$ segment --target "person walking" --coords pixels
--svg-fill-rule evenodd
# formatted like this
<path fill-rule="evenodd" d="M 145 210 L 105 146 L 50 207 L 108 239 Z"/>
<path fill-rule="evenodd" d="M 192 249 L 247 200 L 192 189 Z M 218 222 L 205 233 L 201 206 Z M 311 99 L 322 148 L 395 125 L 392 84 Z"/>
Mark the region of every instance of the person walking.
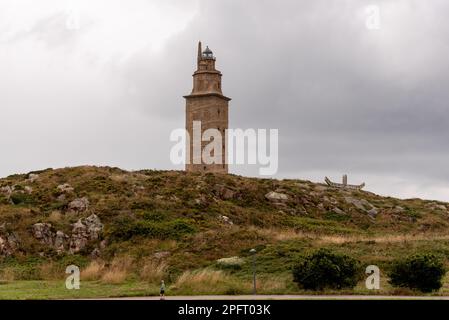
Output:
<path fill-rule="evenodd" d="M 164 280 L 161 280 L 160 293 L 160 300 L 165 300 L 165 285 Z"/>

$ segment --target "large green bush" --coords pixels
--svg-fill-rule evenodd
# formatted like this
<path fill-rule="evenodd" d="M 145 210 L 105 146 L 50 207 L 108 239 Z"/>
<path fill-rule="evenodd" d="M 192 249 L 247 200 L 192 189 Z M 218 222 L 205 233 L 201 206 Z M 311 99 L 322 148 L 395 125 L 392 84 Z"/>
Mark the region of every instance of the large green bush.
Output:
<path fill-rule="evenodd" d="M 325 288 L 337 289 L 346 288 L 351 288 L 355 286 L 360 278 L 359 264 L 358 261 L 346 255 L 337 254 L 325 249 L 321 249 L 305 257 L 294 266 L 292 271 L 294 280 L 301 288 L 312 290 L 321 290 Z"/>
<path fill-rule="evenodd" d="M 442 280 L 446 272 L 446 268 L 442 259 L 432 254 L 426 253 L 428 254 L 415 254 L 404 259 L 395 261 L 389 275 L 391 284 L 400 287 L 407 287 L 413 289 L 417 289 L 423 292 L 429 292 L 440 289 L 442 285 Z"/>

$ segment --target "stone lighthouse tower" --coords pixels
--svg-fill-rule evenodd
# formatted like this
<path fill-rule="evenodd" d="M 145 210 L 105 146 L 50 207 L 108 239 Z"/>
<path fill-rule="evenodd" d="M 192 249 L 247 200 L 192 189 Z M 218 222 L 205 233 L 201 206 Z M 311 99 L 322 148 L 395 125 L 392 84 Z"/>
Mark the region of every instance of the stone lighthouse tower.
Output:
<path fill-rule="evenodd" d="M 197 69 L 193 75 L 193 88 L 191 94 L 183 97 L 186 99 L 186 129 L 189 135 L 186 148 L 187 152 L 186 171 L 211 172 L 228 173 L 226 141 L 225 134 L 228 127 L 228 103 L 231 99 L 222 94 L 221 79 L 222 75 L 220 71 L 216 70 L 215 65 L 216 60 L 212 52 L 207 46 L 203 52 L 201 42 L 198 45 Z M 204 132 L 209 129 L 217 129 L 221 134 L 221 146 L 220 150 L 214 149 L 212 152 L 215 159 L 221 159 L 221 161 L 214 161 L 214 163 L 205 163 L 201 155 L 204 149 L 213 139 L 209 141 L 201 141 Z M 201 128 L 197 127 L 199 122 L 201 122 Z"/>

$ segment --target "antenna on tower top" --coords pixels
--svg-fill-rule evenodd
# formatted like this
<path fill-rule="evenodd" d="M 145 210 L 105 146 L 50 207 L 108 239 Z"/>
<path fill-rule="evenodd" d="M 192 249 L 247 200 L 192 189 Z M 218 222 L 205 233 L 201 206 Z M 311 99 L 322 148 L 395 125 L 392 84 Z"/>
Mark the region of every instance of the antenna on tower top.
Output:
<path fill-rule="evenodd" d="M 197 60 L 199 66 L 199 61 L 201 60 L 202 52 L 202 45 L 201 41 L 199 41 L 198 46 L 198 53 Z"/>

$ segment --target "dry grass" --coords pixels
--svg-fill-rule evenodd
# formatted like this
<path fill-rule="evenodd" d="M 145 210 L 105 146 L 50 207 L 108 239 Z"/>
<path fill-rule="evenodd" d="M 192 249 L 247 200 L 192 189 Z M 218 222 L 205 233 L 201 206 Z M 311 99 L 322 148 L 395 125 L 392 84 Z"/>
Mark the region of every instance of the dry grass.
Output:
<path fill-rule="evenodd" d="M 61 215 L 60 211 L 52 211 L 49 216 L 48 219 L 48 221 L 53 223 L 60 222 L 62 218 L 62 213 Z"/>
<path fill-rule="evenodd" d="M 132 176 L 129 174 L 113 174 L 109 176 L 112 181 L 119 182 L 125 182 L 129 181 Z"/>
<path fill-rule="evenodd" d="M 3 268 L 1 272 L 0 273 L 0 281 L 2 281 L 11 282 L 15 280 L 15 274 L 13 268 L 10 268 L 6 267 L 8 268 Z"/>
<path fill-rule="evenodd" d="M 100 279 L 105 266 L 104 262 L 95 260 L 91 262 L 90 263 L 86 268 L 81 271 L 81 279 L 84 280 L 90 281 L 91 280 L 96 280 Z"/>
<path fill-rule="evenodd" d="M 396 243 L 412 241 L 433 240 L 449 240 L 449 235 L 445 234 L 431 234 L 427 233 L 411 234 L 401 234 L 387 235 L 371 236 L 343 235 L 321 235 L 302 232 L 298 232 L 293 229 L 263 228 L 259 228 L 252 225 L 249 229 L 268 239 L 276 241 L 284 241 L 300 239 L 306 239 L 315 240 L 320 244 L 339 244 L 355 242 L 373 241 L 377 243 Z"/>
<path fill-rule="evenodd" d="M 257 291 L 260 293 L 271 294 L 280 293 L 284 293 L 286 289 L 288 283 L 292 281 L 291 279 L 288 279 L 284 276 L 272 276 L 274 277 L 266 278 L 262 278 L 257 280 L 256 285 Z"/>
<path fill-rule="evenodd" d="M 126 279 L 128 275 L 128 273 L 126 271 L 122 270 L 108 270 L 103 274 L 102 279 L 101 277 L 102 282 L 110 284 L 119 284 L 123 283 Z"/>
<path fill-rule="evenodd" d="M 117 257 L 112 260 L 111 264 L 101 278 L 102 282 L 112 284 L 119 284 L 124 282 L 128 277 L 132 270 L 134 260 L 128 255 Z"/>
<path fill-rule="evenodd" d="M 176 280 L 176 285 L 181 286 L 188 284 L 201 284 L 205 283 L 212 284 L 217 284 L 226 280 L 226 276 L 224 272 L 219 270 L 202 269 L 198 271 L 186 271 Z"/>
<path fill-rule="evenodd" d="M 305 233 L 297 231 L 293 229 L 282 228 L 261 228 L 253 226 L 248 227 L 248 231 L 253 231 L 257 233 L 261 236 L 268 239 L 276 241 L 284 241 L 296 239 L 301 239 L 311 237 L 316 237 L 316 235 L 309 235 Z"/>
<path fill-rule="evenodd" d="M 200 293 L 215 293 L 223 291 L 223 287 L 226 287 L 227 284 L 231 282 L 230 277 L 222 271 L 213 270 L 209 269 L 201 269 L 203 270 L 191 271 L 186 271 L 179 276 L 173 287 L 177 289 L 180 289 L 185 292 Z"/>
<path fill-rule="evenodd" d="M 46 262 L 48 263 L 41 264 L 39 267 L 39 274 L 41 279 L 48 280 L 53 280 L 62 279 L 65 275 L 64 271 L 59 268 L 54 262 Z"/>
<path fill-rule="evenodd" d="M 166 273 L 167 268 L 167 264 L 163 261 L 153 259 L 149 259 L 149 260 L 144 261 L 144 263 L 140 273 L 140 278 L 145 281 L 159 283 L 164 277 Z"/>
<path fill-rule="evenodd" d="M 231 275 L 223 271 L 213 270 L 208 268 L 194 271 L 185 271 L 177 280 L 171 289 L 182 292 L 184 294 L 250 294 L 253 289 L 252 279 L 244 280 Z M 258 278 L 256 284 L 258 292 L 266 294 L 281 293 L 285 292 L 287 286 L 291 281 L 291 279 L 285 276 L 272 276 L 266 277 Z"/>
<path fill-rule="evenodd" d="M 399 234 L 397 235 L 389 235 L 369 237 L 357 236 L 337 236 L 339 235 L 331 236 L 322 236 L 317 239 L 319 243 L 325 243 L 340 244 L 353 242 L 372 241 L 378 243 L 395 243 L 416 241 L 431 240 L 449 240 L 449 235 L 422 234 Z"/>

